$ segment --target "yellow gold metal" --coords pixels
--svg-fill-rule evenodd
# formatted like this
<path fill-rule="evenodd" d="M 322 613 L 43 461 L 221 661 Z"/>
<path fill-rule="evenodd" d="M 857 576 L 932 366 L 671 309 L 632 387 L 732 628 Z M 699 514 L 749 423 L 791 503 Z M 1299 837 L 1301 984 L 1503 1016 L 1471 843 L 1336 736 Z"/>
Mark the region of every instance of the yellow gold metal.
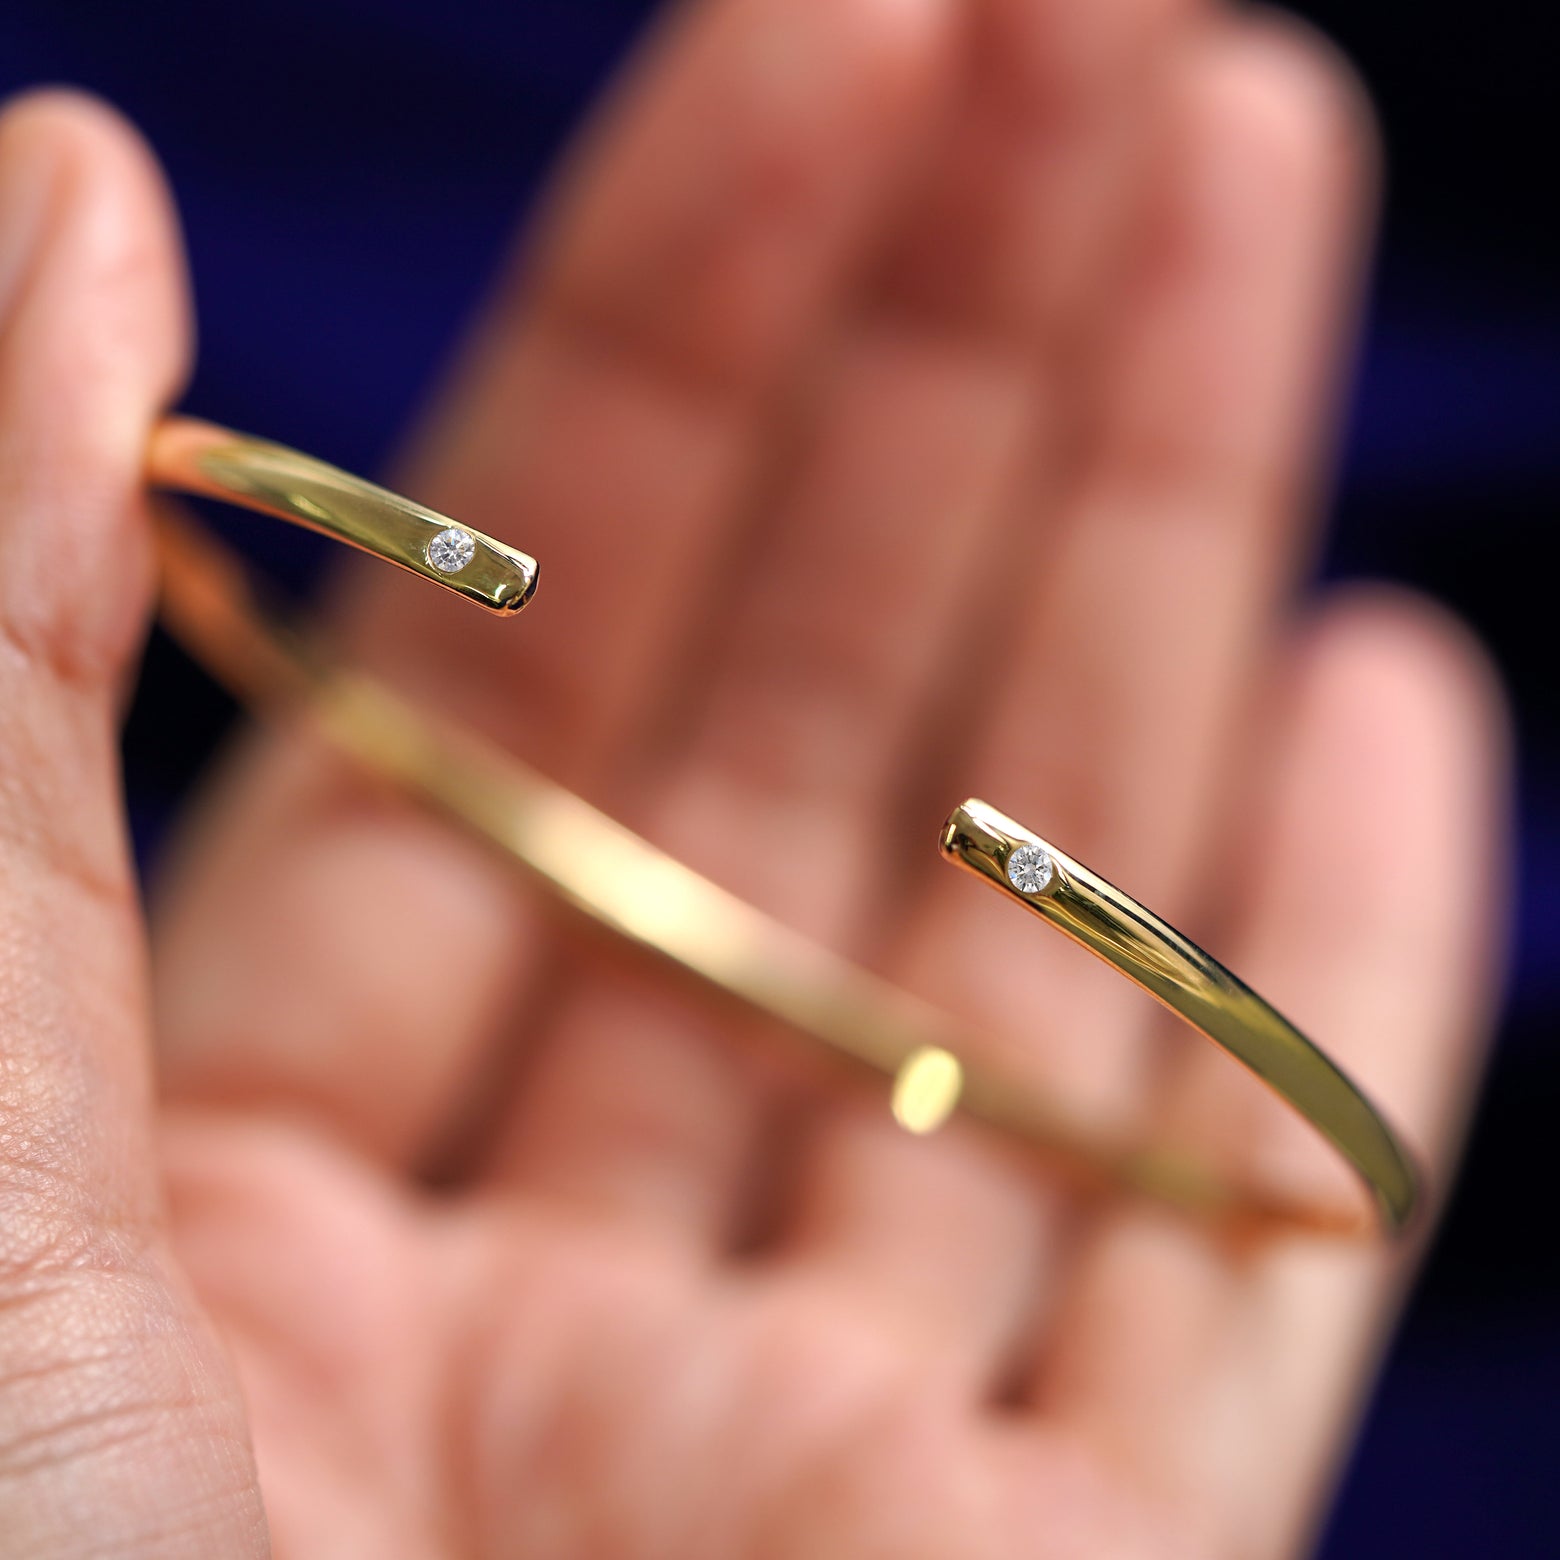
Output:
<path fill-rule="evenodd" d="M 502 542 L 300 452 L 193 419 L 170 418 L 157 427 L 149 448 L 148 473 L 154 485 L 221 499 L 316 530 L 430 580 L 496 613 L 515 613 L 533 596 L 538 574 L 535 560 Z M 451 528 L 472 538 L 471 560 L 453 574 L 435 567 L 429 560 L 430 542 Z"/>
<path fill-rule="evenodd" d="M 1312 1123 L 1349 1162 L 1374 1194 L 1383 1222 L 1394 1231 L 1405 1227 L 1419 1197 L 1419 1176 L 1410 1156 L 1369 1100 L 1317 1046 L 1217 961 L 1127 895 L 1024 826 L 974 798 L 955 809 L 944 828 L 940 847 L 945 857 L 978 876 L 1109 963 L 1247 1067 Z M 1013 852 L 1025 844 L 1041 846 L 1054 868 L 1044 887 L 1024 893 L 1010 881 L 1006 865 Z"/>
<path fill-rule="evenodd" d="M 930 1134 L 942 1125 L 957 1107 L 963 1090 L 964 1070 L 958 1059 L 945 1049 L 931 1047 L 915 1052 L 900 1066 L 894 1078 L 891 1096 L 891 1109 L 896 1120 L 905 1130 L 918 1135 Z"/>
<path fill-rule="evenodd" d="M 1084 1132 L 1042 1098 L 967 1060 L 981 1049 L 968 1025 L 797 933 L 698 874 L 484 738 L 414 707 L 372 678 L 342 668 L 263 608 L 231 553 L 165 505 L 159 512 L 165 624 L 237 694 L 257 702 L 300 706 L 328 738 L 365 767 L 470 831 L 584 917 L 754 1012 L 821 1043 L 834 1057 L 893 1079 L 892 1111 L 908 1131 L 931 1132 L 957 1109 L 994 1125 L 1074 1179 L 1132 1188 L 1237 1229 L 1274 1224 L 1331 1233 L 1356 1233 L 1369 1224 L 1359 1210 L 1302 1204 L 1232 1185 L 1185 1156 Z M 1371 1104 L 1313 1044 L 1214 960 L 1128 897 L 1010 819 L 974 800 L 955 811 L 942 834 L 942 851 L 1115 966 L 1255 1072 L 1312 1123 L 1356 1170 L 1373 1197 L 1380 1227 L 1395 1234 L 1406 1226 L 1420 1193 L 1413 1162 Z M 157 482 L 225 497 L 317 527 L 448 587 L 451 579 L 417 563 L 405 517 L 439 528 L 451 523 L 380 489 L 278 447 L 179 423 L 154 443 L 152 471 Z M 1054 869 L 1043 890 L 1026 895 L 1007 881 L 1007 858 L 1023 843 L 1044 845 Z M 482 537 L 526 582 L 518 597 L 476 594 L 483 605 L 511 611 L 535 589 L 535 564 Z"/>

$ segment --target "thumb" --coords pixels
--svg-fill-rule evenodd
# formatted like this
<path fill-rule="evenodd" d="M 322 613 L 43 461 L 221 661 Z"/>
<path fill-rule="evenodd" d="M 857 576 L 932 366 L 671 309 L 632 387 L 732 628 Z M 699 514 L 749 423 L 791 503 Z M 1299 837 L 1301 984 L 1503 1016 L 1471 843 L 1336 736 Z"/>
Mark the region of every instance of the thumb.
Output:
<path fill-rule="evenodd" d="M 263 1553 L 263 1526 L 236 1388 L 214 1339 L 165 1253 L 153 1152 L 144 936 L 123 825 L 115 715 L 116 693 L 143 634 L 153 595 L 153 557 L 140 475 L 151 420 L 183 375 L 189 335 L 179 248 L 161 179 L 134 137 L 107 111 L 63 93 L 26 98 L 0 116 L 0 1533 L 6 1553 L 203 1555 Z"/>

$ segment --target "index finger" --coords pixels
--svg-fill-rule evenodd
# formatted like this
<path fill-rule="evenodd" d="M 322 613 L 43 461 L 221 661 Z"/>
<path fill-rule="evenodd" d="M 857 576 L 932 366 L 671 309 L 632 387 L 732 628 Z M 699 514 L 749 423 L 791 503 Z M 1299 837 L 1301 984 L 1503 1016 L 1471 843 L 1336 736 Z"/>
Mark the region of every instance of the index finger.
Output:
<path fill-rule="evenodd" d="M 444 712 L 490 728 L 558 778 L 589 790 L 609 754 L 648 732 L 668 670 L 688 651 L 684 636 L 768 448 L 775 400 L 829 323 L 895 193 L 938 92 L 949 0 L 705 0 L 654 41 L 564 184 L 534 260 L 510 282 L 411 462 L 411 495 L 537 555 L 543 586 L 523 628 L 481 622 L 409 581 L 363 573 L 348 587 L 337 625 L 353 652 Z M 242 755 L 166 880 L 158 933 L 165 1072 L 175 1090 L 276 1095 L 315 1107 L 374 1149 L 405 1156 L 442 1117 L 474 1057 L 516 1010 L 534 942 L 502 868 L 407 810 L 365 807 L 365 788 L 331 759 L 290 738 L 267 738 Z M 457 990 L 427 957 L 428 925 L 463 957 Z"/>

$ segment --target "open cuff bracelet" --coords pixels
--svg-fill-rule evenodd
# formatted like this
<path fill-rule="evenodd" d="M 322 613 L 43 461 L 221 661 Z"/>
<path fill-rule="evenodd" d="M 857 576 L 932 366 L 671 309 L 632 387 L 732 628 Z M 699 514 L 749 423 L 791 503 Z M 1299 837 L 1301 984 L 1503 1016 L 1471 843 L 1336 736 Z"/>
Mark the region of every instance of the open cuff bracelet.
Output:
<path fill-rule="evenodd" d="M 971 1026 L 794 931 L 687 867 L 484 738 L 417 709 L 380 682 L 332 662 L 317 645 L 263 606 L 233 554 L 168 504 L 158 508 L 165 624 L 189 651 L 240 697 L 262 705 L 303 703 L 327 738 L 354 759 L 476 835 L 574 911 L 757 1013 L 821 1044 L 835 1056 L 890 1078 L 893 1115 L 912 1133 L 934 1132 L 956 1109 L 991 1125 L 1077 1175 L 1125 1186 L 1218 1221 L 1344 1233 L 1371 1226 L 1363 1211 L 1292 1201 L 1232 1184 L 1186 1156 L 1083 1132 L 1033 1092 L 974 1062 Z M 955 808 L 940 837 L 943 855 L 1109 963 L 1250 1070 L 1312 1125 L 1350 1165 L 1369 1192 L 1380 1230 L 1397 1235 L 1408 1225 L 1422 1192 L 1413 1159 L 1375 1107 L 1325 1053 L 1217 961 L 1128 896 L 1022 825 L 979 800 Z M 151 485 L 220 499 L 309 527 L 408 570 L 493 612 L 515 616 L 537 588 L 537 563 L 501 542 L 303 454 L 190 419 L 173 418 L 156 429 L 148 454 Z"/>

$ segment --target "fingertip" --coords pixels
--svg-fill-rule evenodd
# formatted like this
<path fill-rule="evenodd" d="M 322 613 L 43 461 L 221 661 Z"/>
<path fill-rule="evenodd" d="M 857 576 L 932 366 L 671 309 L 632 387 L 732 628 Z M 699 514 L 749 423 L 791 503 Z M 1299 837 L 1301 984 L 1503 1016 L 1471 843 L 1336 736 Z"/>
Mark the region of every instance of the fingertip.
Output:
<path fill-rule="evenodd" d="M 80 264 L 96 270 L 103 282 L 135 295 L 133 301 L 141 316 L 135 343 L 155 372 L 142 375 L 158 384 L 160 400 L 171 399 L 187 377 L 193 353 L 193 320 L 186 283 L 181 233 L 171 192 L 154 154 L 133 124 L 112 105 L 88 93 L 65 85 L 29 88 L 0 105 L 0 169 L 34 170 L 34 181 L 49 185 L 51 224 L 44 242 L 67 239 L 80 251 Z"/>
<path fill-rule="evenodd" d="M 1169 61 L 1153 111 L 1153 153 L 1142 184 L 1120 307 L 1111 321 L 1105 385 L 1106 425 L 1119 467 L 1135 486 L 1159 492 L 1192 482 L 1236 499 L 1224 511 L 1268 522 L 1253 537 L 1293 528 L 1300 513 L 1295 492 L 1309 482 L 1316 447 L 1331 430 L 1336 385 L 1368 251 L 1375 155 L 1367 101 L 1351 74 L 1328 47 L 1286 22 L 1226 18 L 1192 31 Z"/>
<path fill-rule="evenodd" d="M 1509 716 L 1498 673 L 1470 630 L 1443 607 L 1402 587 L 1372 584 L 1345 587 L 1319 609 L 1307 628 L 1297 661 L 1296 723 L 1312 769 L 1309 783 L 1315 792 L 1337 798 L 1336 817 L 1353 870 L 1394 884 L 1403 878 L 1405 854 L 1429 851 L 1458 872 L 1464 889 L 1478 884 L 1480 902 L 1492 899 L 1503 863 L 1506 796 L 1510 766 Z"/>
<path fill-rule="evenodd" d="M 1457 776 L 1479 799 L 1492 803 L 1503 790 L 1509 772 L 1513 742 L 1509 705 L 1498 666 L 1468 624 L 1433 599 L 1401 586 L 1373 583 L 1344 586 L 1319 612 L 1311 628 L 1309 660 L 1318 695 L 1337 707 L 1339 719 L 1357 730 L 1381 733 L 1402 759 L 1425 776 Z"/>
<path fill-rule="evenodd" d="M 7 501 L 0 522 L 8 559 L 0 587 L 0 625 L 24 658 L 72 681 L 112 686 L 143 629 L 153 575 L 150 539 L 141 497 L 144 454 L 150 426 L 188 372 L 192 334 L 180 239 L 167 186 L 143 141 L 114 109 L 74 90 L 48 88 L 14 98 L 0 115 L 0 405 L 0 475 Z"/>
<path fill-rule="evenodd" d="M 1331 40 L 1299 19 L 1275 12 L 1255 12 L 1206 36 L 1203 46 L 1189 55 L 1189 74 L 1211 133 L 1238 138 L 1237 150 L 1263 165 L 1268 177 L 1280 181 L 1278 194 L 1319 174 L 1358 173 L 1374 168 L 1379 158 L 1379 134 L 1368 90 L 1349 60 Z"/>
<path fill-rule="evenodd" d="M 1368 93 L 1345 58 L 1319 34 L 1287 17 L 1260 13 L 1193 33 L 1168 77 L 1164 146 L 1170 172 L 1157 220 L 1159 243 L 1173 257 L 1248 253 L 1252 247 L 1357 253 L 1378 182 L 1379 144 Z"/>
<path fill-rule="evenodd" d="M 792 355 L 823 296 L 844 285 L 874 231 L 874 220 L 894 202 L 951 70 L 957 0 L 720 0 L 675 14 L 643 66 L 628 76 L 545 226 L 535 264 L 525 272 L 525 299 L 587 343 L 613 343 L 677 386 L 723 399 L 767 384 Z"/>

